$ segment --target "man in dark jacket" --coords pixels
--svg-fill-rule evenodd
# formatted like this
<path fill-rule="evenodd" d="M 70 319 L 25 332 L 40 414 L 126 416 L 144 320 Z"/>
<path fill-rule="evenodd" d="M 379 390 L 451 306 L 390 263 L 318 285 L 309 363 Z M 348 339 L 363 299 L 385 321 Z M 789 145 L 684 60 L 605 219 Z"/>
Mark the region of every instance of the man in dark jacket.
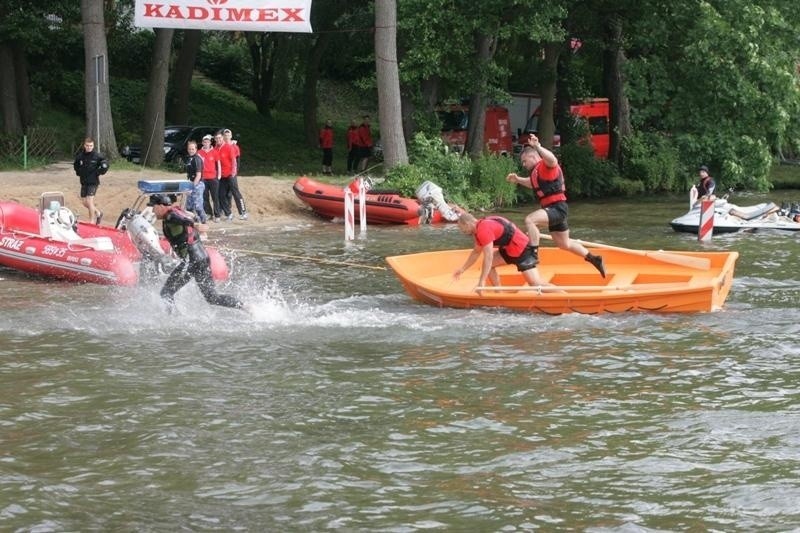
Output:
<path fill-rule="evenodd" d="M 100 183 L 99 175 L 103 175 L 109 170 L 109 163 L 103 156 L 94 150 L 94 141 L 91 137 L 87 137 L 84 141 L 83 146 L 76 155 L 73 166 L 76 173 L 79 177 L 81 186 L 80 193 L 81 202 L 89 210 L 89 220 L 99 225 L 103 216 L 102 211 L 94 204 L 94 198 Z"/>

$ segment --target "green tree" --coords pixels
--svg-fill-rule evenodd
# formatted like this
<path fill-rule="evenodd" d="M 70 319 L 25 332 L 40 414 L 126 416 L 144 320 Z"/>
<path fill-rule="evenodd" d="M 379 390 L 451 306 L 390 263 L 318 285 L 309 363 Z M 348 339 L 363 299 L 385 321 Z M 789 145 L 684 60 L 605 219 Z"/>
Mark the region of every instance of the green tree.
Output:
<path fill-rule="evenodd" d="M 82 25 L 84 34 L 85 72 L 84 96 L 86 109 L 86 133 L 94 138 L 98 149 L 108 157 L 112 159 L 119 157 L 114 131 L 111 107 L 109 83 L 108 52 L 103 4 L 94 0 L 81 0 Z"/>

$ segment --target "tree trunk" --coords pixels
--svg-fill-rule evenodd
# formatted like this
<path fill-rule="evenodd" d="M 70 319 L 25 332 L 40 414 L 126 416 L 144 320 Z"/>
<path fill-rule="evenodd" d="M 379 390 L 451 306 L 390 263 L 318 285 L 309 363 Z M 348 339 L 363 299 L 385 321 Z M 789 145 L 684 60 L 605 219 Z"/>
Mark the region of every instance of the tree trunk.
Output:
<path fill-rule="evenodd" d="M 553 138 L 555 130 L 554 119 L 554 102 L 556 94 L 557 70 L 558 59 L 561 49 L 561 42 L 551 42 L 544 45 L 544 66 L 545 72 L 543 76 L 540 88 L 541 101 L 540 108 L 540 112 L 537 135 L 542 145 L 549 148 L 553 148 Z"/>
<path fill-rule="evenodd" d="M 252 93 L 251 98 L 260 114 L 268 118 L 270 117 L 270 100 L 275 68 L 275 58 L 280 49 L 280 41 L 284 38 L 268 33 L 256 34 L 249 32 L 245 35 L 250 53 L 253 72 Z"/>
<path fill-rule="evenodd" d="M 81 0 L 82 23 L 84 35 L 85 69 L 85 79 L 86 135 L 94 138 L 96 148 L 108 158 L 115 159 L 119 157 L 114 130 L 110 102 L 108 56 L 104 19 L 103 3 L 96 0 Z"/>
<path fill-rule="evenodd" d="M 417 115 L 422 114 L 427 117 L 422 120 L 427 124 L 433 124 L 437 117 L 437 112 L 436 107 L 439 101 L 439 86 L 440 78 L 434 75 L 419 82 L 419 87 L 401 86 L 402 116 L 404 137 L 407 144 L 412 140 L 417 131 L 418 121 Z"/>
<path fill-rule="evenodd" d="M 485 77 L 487 66 L 494 56 L 497 40 L 493 37 L 478 31 L 475 36 L 476 52 L 476 60 L 475 77 L 477 81 L 476 89 L 470 97 L 470 102 L 466 150 L 471 159 L 476 159 L 482 155 L 484 151 L 485 110 L 487 103 L 486 91 L 488 82 Z"/>
<path fill-rule="evenodd" d="M 25 130 L 34 123 L 33 108 L 29 76 L 28 71 L 28 64 L 26 52 L 19 42 L 16 42 L 11 45 L 16 81 L 16 91 L 18 107 L 23 130 Z"/>
<path fill-rule="evenodd" d="M 22 135 L 23 131 L 16 94 L 16 80 L 14 65 L 11 48 L 4 43 L 0 43 L 0 100 L 0 109 L 2 109 L 3 126 L 2 131 L 5 134 L 16 135 Z"/>
<path fill-rule="evenodd" d="M 406 86 L 401 86 L 401 116 L 403 136 L 407 145 L 415 133 L 415 126 L 414 115 L 416 111 L 416 105 L 414 99 Z"/>
<path fill-rule="evenodd" d="M 562 43 L 561 51 L 558 55 L 557 66 L 556 94 L 554 115 L 555 131 L 559 131 L 561 145 L 579 141 L 574 134 L 575 127 L 569 127 L 568 123 L 571 119 L 571 105 L 574 99 L 572 95 L 572 90 L 570 86 L 569 79 L 572 66 L 572 62 L 573 54 L 569 46 L 571 38 L 568 31 L 566 41 Z"/>
<path fill-rule="evenodd" d="M 169 62 L 174 28 L 155 28 L 155 39 L 151 64 L 147 95 L 145 101 L 142 164 L 148 166 L 156 167 L 162 164 L 164 160 L 164 153 L 162 148 L 164 143 L 165 107 L 167 88 L 169 77 Z"/>
<path fill-rule="evenodd" d="M 397 30 L 396 23 L 396 0 L 384 0 L 375 3 L 375 45 L 376 67 L 380 127 L 380 136 L 384 157 L 384 171 L 388 170 L 398 165 L 407 163 L 408 159 L 405 141 L 402 128 L 402 119 L 396 37 Z"/>
<path fill-rule="evenodd" d="M 167 114 L 171 123 L 178 124 L 191 124 L 190 107 L 191 83 L 197 56 L 200 46 L 202 34 L 200 30 L 192 29 L 183 30 L 183 40 L 174 69 L 172 77 L 172 96 L 170 100 L 171 104 L 167 110 Z"/>
<path fill-rule="evenodd" d="M 621 165 L 621 149 L 622 139 L 630 134 L 632 129 L 630 121 L 630 105 L 624 90 L 625 86 L 624 67 L 626 59 L 623 47 L 623 32 L 622 21 L 619 16 L 612 16 L 607 20 L 606 27 L 607 42 L 604 53 L 603 70 L 603 77 L 606 90 L 609 98 L 610 114 L 610 138 L 609 159 Z"/>
<path fill-rule="evenodd" d="M 310 148 L 317 147 L 319 143 L 319 123 L 317 115 L 318 107 L 318 97 L 317 92 L 320 73 L 319 68 L 324 51 L 329 41 L 330 33 L 324 33 L 316 36 L 313 44 L 310 49 L 308 59 L 306 63 L 303 97 L 304 106 L 303 113 L 305 138 Z"/>

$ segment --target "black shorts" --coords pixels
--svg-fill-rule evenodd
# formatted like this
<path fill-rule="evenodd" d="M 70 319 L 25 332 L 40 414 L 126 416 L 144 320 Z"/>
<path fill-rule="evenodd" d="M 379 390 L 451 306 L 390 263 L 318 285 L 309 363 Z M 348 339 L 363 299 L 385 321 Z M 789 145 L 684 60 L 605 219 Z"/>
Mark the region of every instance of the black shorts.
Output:
<path fill-rule="evenodd" d="M 560 232 L 567 231 L 569 228 L 567 220 L 568 216 L 568 206 L 566 202 L 562 201 L 550 205 L 544 208 L 548 216 L 548 228 L 550 232 Z"/>
<path fill-rule="evenodd" d="M 95 196 L 98 188 L 99 184 L 93 184 L 85 185 L 81 184 L 80 197 L 83 198 L 93 196 Z"/>
<path fill-rule="evenodd" d="M 510 257 L 506 252 L 504 248 L 499 248 L 499 253 L 507 263 L 516 265 L 519 272 L 523 272 L 536 267 L 537 263 L 536 259 L 533 254 L 533 250 L 528 246 L 526 246 L 521 255 L 517 257 Z"/>

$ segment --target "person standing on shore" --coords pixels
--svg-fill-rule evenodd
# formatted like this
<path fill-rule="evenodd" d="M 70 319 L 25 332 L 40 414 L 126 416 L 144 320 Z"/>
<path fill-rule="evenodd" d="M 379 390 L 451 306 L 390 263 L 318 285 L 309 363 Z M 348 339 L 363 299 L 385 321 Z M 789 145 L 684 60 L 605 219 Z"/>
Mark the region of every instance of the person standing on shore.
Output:
<path fill-rule="evenodd" d="M 347 155 L 347 171 L 349 175 L 357 172 L 360 155 L 358 140 L 358 127 L 357 120 L 353 119 L 346 133 Z"/>
<path fill-rule="evenodd" d="M 95 196 L 100 183 L 100 175 L 105 175 L 109 168 L 109 163 L 101 154 L 95 151 L 94 140 L 90 137 L 86 137 L 83 144 L 82 148 L 78 151 L 74 160 L 73 167 L 76 174 L 80 179 L 80 197 L 82 204 L 89 210 L 89 220 L 99 226 L 103 216 L 103 212 L 95 205 Z"/>
<path fill-rule="evenodd" d="M 334 132 L 332 126 L 331 120 L 327 120 L 324 126 L 320 131 L 319 136 L 319 146 L 322 151 L 322 163 L 323 175 L 332 175 L 333 148 L 334 144 Z"/>
<path fill-rule="evenodd" d="M 190 140 L 187 144 L 187 152 L 188 156 L 185 167 L 187 174 L 187 178 L 192 184 L 192 190 L 187 199 L 186 206 L 187 211 L 195 213 L 200 223 L 204 225 L 207 221 L 207 216 L 203 204 L 203 199 L 205 187 L 202 177 L 203 172 L 204 160 L 198 153 L 196 141 Z"/>
<path fill-rule="evenodd" d="M 220 222 L 219 186 L 220 168 L 217 152 L 212 146 L 213 137 L 210 135 L 205 135 L 202 140 L 202 146 L 197 153 L 203 160 L 203 167 L 202 178 L 205 186 L 203 196 L 203 208 L 208 217 L 212 217 L 213 222 Z"/>
<path fill-rule="evenodd" d="M 540 204 L 539 208 L 525 218 L 526 227 L 537 264 L 540 235 L 538 226 L 547 226 L 554 242 L 559 248 L 569 251 L 582 257 L 599 271 L 602 277 L 605 277 L 605 270 L 602 256 L 591 254 L 580 242 L 569 239 L 568 210 L 564 175 L 556 157 L 551 151 L 542 146 L 535 135 L 531 135 L 528 145 L 524 147 L 520 156 L 523 167 L 530 172 L 530 176 L 520 176 L 515 173 L 508 174 L 506 178 L 508 182 L 515 183 L 532 189 Z"/>
<path fill-rule="evenodd" d="M 364 172 L 367 167 L 369 159 L 372 154 L 373 142 L 370 125 L 370 119 L 369 115 L 364 115 L 361 124 L 358 129 L 358 142 L 360 153 L 360 159 L 358 167 L 358 172 Z"/>
<path fill-rule="evenodd" d="M 226 143 L 222 131 L 218 131 L 215 136 L 215 148 L 220 166 L 219 196 L 220 204 L 220 209 L 226 220 L 233 221 L 231 206 L 230 180 L 235 170 L 236 163 L 232 145 Z"/>
<path fill-rule="evenodd" d="M 237 141 L 232 139 L 232 131 L 229 129 L 223 129 L 223 135 L 224 141 L 230 148 L 234 160 L 233 173 L 230 178 L 227 195 L 227 202 L 230 207 L 232 199 L 234 201 L 240 220 L 248 220 L 248 215 L 244 199 L 240 191 L 238 184 L 238 176 L 240 165 L 240 161 L 241 151 Z M 228 219 L 232 221 L 232 214 Z"/>

